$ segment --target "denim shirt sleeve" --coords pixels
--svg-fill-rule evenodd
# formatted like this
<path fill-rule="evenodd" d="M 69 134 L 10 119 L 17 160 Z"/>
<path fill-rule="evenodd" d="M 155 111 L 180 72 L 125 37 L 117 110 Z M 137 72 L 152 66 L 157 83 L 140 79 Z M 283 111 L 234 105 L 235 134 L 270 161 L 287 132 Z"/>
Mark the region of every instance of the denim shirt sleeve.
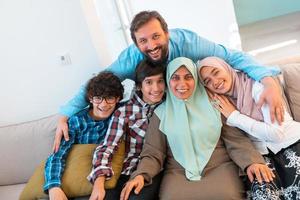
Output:
<path fill-rule="evenodd" d="M 169 60 L 173 59 L 180 56 L 184 56 L 191 59 L 195 62 L 209 56 L 214 56 L 222 58 L 234 68 L 242 71 L 248 74 L 252 78 L 257 81 L 259 81 L 263 78 L 267 76 L 274 76 L 280 74 L 280 69 L 277 67 L 266 67 L 262 65 L 257 62 L 249 55 L 240 51 L 234 50 L 229 49 L 224 46 L 210 41 L 206 39 L 201 37 L 195 33 L 191 31 L 183 29 L 173 29 L 169 31 L 171 36 L 170 39 L 169 54 Z"/>
<path fill-rule="evenodd" d="M 59 151 L 49 156 L 45 164 L 45 171 L 44 175 L 45 181 L 43 188 L 43 190 L 47 193 L 49 189 L 53 188 L 54 187 L 60 187 L 61 185 L 61 178 L 65 168 L 66 159 L 71 148 L 74 143 L 75 143 L 76 131 L 79 130 L 79 123 L 77 119 L 78 118 L 72 118 L 68 121 L 70 140 L 68 141 L 62 140 L 61 144 L 59 148 Z"/>

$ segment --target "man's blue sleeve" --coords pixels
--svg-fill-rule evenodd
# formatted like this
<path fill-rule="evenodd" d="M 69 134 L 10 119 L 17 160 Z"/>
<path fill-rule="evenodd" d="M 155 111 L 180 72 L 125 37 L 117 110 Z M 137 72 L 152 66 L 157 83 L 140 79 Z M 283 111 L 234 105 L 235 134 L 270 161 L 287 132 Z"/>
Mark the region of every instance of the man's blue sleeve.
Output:
<path fill-rule="evenodd" d="M 121 53 L 118 57 L 117 60 L 112 63 L 106 70 L 108 70 L 112 72 L 116 75 L 122 80 L 124 80 L 127 78 L 134 80 L 134 78 L 135 70 L 137 66 L 144 57 L 143 55 L 136 46 L 132 44 L 133 45 L 131 45 L 123 51 Z"/>
<path fill-rule="evenodd" d="M 127 78 L 134 79 L 134 77 L 135 69 L 138 64 L 143 58 L 143 56 L 135 45 L 131 45 L 122 52 L 117 59 L 117 60 L 113 62 L 110 66 L 105 69 L 112 72 L 116 75 L 122 80 L 126 79 Z M 59 113 L 65 116 L 70 117 L 83 109 L 87 106 L 88 106 L 88 103 L 85 98 L 86 90 L 86 84 L 80 87 L 80 89 L 76 95 L 69 101 L 64 105 L 60 107 Z"/>
<path fill-rule="evenodd" d="M 190 58 L 195 61 L 203 59 L 210 56 L 215 56 L 223 59 L 230 65 L 234 68 L 242 71 L 248 74 L 252 78 L 257 81 L 259 81 L 263 78 L 267 76 L 274 76 L 280 74 L 280 69 L 277 67 L 266 67 L 262 65 L 257 62 L 249 55 L 240 51 L 228 49 L 222 45 L 217 44 L 199 36 L 199 35 L 191 31 L 182 29 L 175 29 L 174 34 L 173 33 L 175 39 L 171 42 L 173 46 L 172 50 L 180 47 L 180 52 L 178 56 L 185 56 Z M 175 51 L 174 57 L 176 53 Z"/>
<path fill-rule="evenodd" d="M 269 76 L 275 76 L 279 74 L 280 74 L 280 69 L 277 67 L 267 67 L 262 65 L 257 62 L 248 54 L 244 53 L 240 51 L 227 49 L 223 45 L 217 44 L 213 44 L 213 48 L 208 45 L 212 45 L 212 44 L 203 42 L 203 46 L 207 46 L 208 49 L 212 49 L 214 54 L 213 55 L 221 58 L 225 60 L 229 65 L 238 70 L 242 71 L 247 74 L 253 79 L 257 81 L 259 81 L 263 78 Z"/>
<path fill-rule="evenodd" d="M 80 89 L 76 95 L 69 101 L 64 105 L 60 107 L 59 113 L 62 115 L 69 117 L 70 117 L 82 110 L 90 104 L 85 100 L 86 88 L 86 84 L 80 87 Z"/>

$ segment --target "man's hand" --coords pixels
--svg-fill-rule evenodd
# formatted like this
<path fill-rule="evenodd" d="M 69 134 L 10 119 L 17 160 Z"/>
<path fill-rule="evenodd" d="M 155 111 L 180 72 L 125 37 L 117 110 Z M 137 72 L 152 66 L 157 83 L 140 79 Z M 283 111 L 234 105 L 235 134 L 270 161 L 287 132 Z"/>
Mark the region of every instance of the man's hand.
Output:
<path fill-rule="evenodd" d="M 258 164 L 256 163 L 249 166 L 246 171 L 250 182 L 254 182 L 253 181 L 256 176 L 258 182 L 259 182 L 261 185 L 262 181 L 268 182 L 272 181 L 275 176 L 271 169 L 266 165 L 264 164 Z"/>
<path fill-rule="evenodd" d="M 67 120 L 68 122 L 68 117 L 64 116 L 61 116 L 58 121 L 57 127 L 55 135 L 55 138 L 53 146 L 53 152 L 56 153 L 59 149 L 60 144 L 62 137 L 63 135 L 64 137 L 64 138 L 67 142 L 69 139 L 68 131 L 68 127 Z"/>
<path fill-rule="evenodd" d="M 134 192 L 135 194 L 139 194 L 139 193 L 142 189 L 144 186 L 144 177 L 141 175 L 136 176 L 133 180 L 128 181 L 125 186 L 122 190 L 120 197 L 120 200 L 128 200 L 130 194 L 133 188 L 135 188 Z"/>
<path fill-rule="evenodd" d="M 93 189 L 90 197 L 89 200 L 103 200 L 105 196 L 105 190 L 104 186 L 105 178 L 104 176 L 99 176 L 101 177 L 98 177 L 94 183 Z"/>
<path fill-rule="evenodd" d="M 264 103 L 268 104 L 270 108 L 270 114 L 272 123 L 274 123 L 274 122 L 276 118 L 280 126 L 284 119 L 284 109 L 283 98 L 281 94 L 281 89 L 277 82 L 271 77 L 266 77 L 261 80 L 261 82 L 264 86 L 264 90 L 261 95 L 259 100 L 258 105 L 261 108 Z"/>
<path fill-rule="evenodd" d="M 61 188 L 59 187 L 54 187 L 50 189 L 49 190 L 49 199 L 52 200 L 68 200 L 65 194 Z"/>

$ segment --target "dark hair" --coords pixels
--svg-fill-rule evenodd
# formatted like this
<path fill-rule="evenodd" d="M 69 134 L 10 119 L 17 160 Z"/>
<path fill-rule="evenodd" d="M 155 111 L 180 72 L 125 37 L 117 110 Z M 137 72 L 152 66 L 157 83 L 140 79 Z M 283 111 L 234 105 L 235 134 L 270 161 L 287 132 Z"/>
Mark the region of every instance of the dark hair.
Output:
<path fill-rule="evenodd" d="M 86 88 L 86 99 L 89 103 L 89 98 L 92 97 L 96 96 L 105 97 L 116 97 L 122 99 L 124 90 L 123 86 L 119 78 L 111 72 L 106 71 L 102 71 L 104 72 L 101 72 L 96 76 L 89 80 L 89 81 Z"/>
<path fill-rule="evenodd" d="M 131 23 L 130 29 L 131 37 L 134 43 L 137 44 L 136 38 L 134 33 L 142 26 L 147 23 L 151 20 L 153 19 L 157 19 L 160 23 L 161 27 L 166 34 L 168 31 L 168 26 L 163 17 L 156 11 L 142 11 L 135 15 Z"/>
<path fill-rule="evenodd" d="M 165 65 L 163 64 L 155 64 L 146 59 L 145 59 L 141 61 L 136 68 L 135 73 L 135 82 L 137 87 L 141 87 L 142 83 L 146 77 L 152 76 L 160 74 L 163 74 L 163 78 L 165 79 Z"/>

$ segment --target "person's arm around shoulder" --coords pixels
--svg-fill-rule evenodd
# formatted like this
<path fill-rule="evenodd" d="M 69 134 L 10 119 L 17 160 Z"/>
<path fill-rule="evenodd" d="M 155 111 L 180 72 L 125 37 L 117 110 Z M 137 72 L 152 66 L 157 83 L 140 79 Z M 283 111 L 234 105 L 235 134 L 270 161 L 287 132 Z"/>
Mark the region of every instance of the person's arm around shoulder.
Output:
<path fill-rule="evenodd" d="M 181 52 L 178 54 L 183 54 L 187 57 L 191 58 L 192 60 L 196 61 L 212 56 L 218 57 L 222 59 L 235 69 L 242 71 L 255 80 L 258 81 L 262 80 L 265 77 L 269 77 L 278 75 L 282 71 L 277 67 L 267 67 L 260 64 L 253 59 L 253 57 L 248 54 L 241 51 L 229 49 L 224 46 L 220 44 L 215 43 L 204 38 L 200 36 L 196 33 L 188 30 L 182 29 L 174 29 L 170 31 L 171 35 L 170 40 L 174 43 L 173 48 L 181 45 Z"/>
<path fill-rule="evenodd" d="M 56 132 L 55 134 L 55 138 L 53 146 L 53 152 L 57 152 L 62 138 L 64 138 L 67 142 L 69 139 L 68 130 L 68 126 L 67 122 L 70 117 L 75 115 L 77 113 L 89 105 L 85 98 L 86 90 L 86 83 L 80 87 L 80 89 L 76 95 L 64 105 L 60 107 L 59 114 L 61 115 L 58 121 Z"/>
<path fill-rule="evenodd" d="M 269 106 L 269 111 L 271 118 L 271 122 L 274 123 L 276 119 L 278 123 L 281 124 L 284 120 L 284 102 L 281 89 L 279 85 L 275 79 L 271 77 L 264 77 L 261 81 L 261 82 L 264 86 L 264 90 L 262 94 L 260 96 L 258 103 L 257 103 L 260 108 L 266 102 Z"/>
<path fill-rule="evenodd" d="M 281 124 L 278 120 L 273 121 L 272 118 L 271 114 L 270 116 L 271 109 L 269 104 L 265 103 L 264 102 L 261 106 L 261 110 L 263 115 L 264 121 L 267 124 L 273 129 L 273 132 L 284 132 L 285 127 L 288 126 L 291 121 L 293 121 L 292 117 L 290 115 L 286 110 L 286 107 L 284 106 L 282 107 L 283 111 L 283 115 L 282 122 Z M 258 82 L 255 82 L 253 86 L 252 95 L 257 105 L 261 102 L 261 98 L 264 94 L 266 90 L 265 87 L 265 86 Z M 283 99 L 282 95 L 283 93 L 281 90 L 280 84 L 276 82 L 276 87 L 278 87 L 280 91 L 281 96 Z"/>
<path fill-rule="evenodd" d="M 56 131 L 55 140 L 53 146 L 53 152 L 57 152 L 62 136 L 66 140 L 68 140 L 68 128 L 66 122 L 69 117 L 75 114 L 87 106 L 88 104 L 85 99 L 86 89 L 86 83 L 81 86 L 77 94 L 69 101 L 68 101 L 66 105 L 61 106 L 59 112 L 62 116 L 59 121 Z M 138 49 L 135 45 L 131 45 L 125 49 L 113 63 L 105 69 L 112 72 L 116 75 L 122 80 L 129 78 L 134 79 L 134 74 L 135 68 L 139 62 L 143 59 L 143 55 Z"/>
<path fill-rule="evenodd" d="M 60 116 L 60 118 L 59 118 L 56 130 L 54 142 L 52 150 L 55 154 L 59 149 L 59 148 L 63 135 L 65 140 L 65 141 L 69 141 L 68 126 L 68 117 L 66 116 Z"/>

